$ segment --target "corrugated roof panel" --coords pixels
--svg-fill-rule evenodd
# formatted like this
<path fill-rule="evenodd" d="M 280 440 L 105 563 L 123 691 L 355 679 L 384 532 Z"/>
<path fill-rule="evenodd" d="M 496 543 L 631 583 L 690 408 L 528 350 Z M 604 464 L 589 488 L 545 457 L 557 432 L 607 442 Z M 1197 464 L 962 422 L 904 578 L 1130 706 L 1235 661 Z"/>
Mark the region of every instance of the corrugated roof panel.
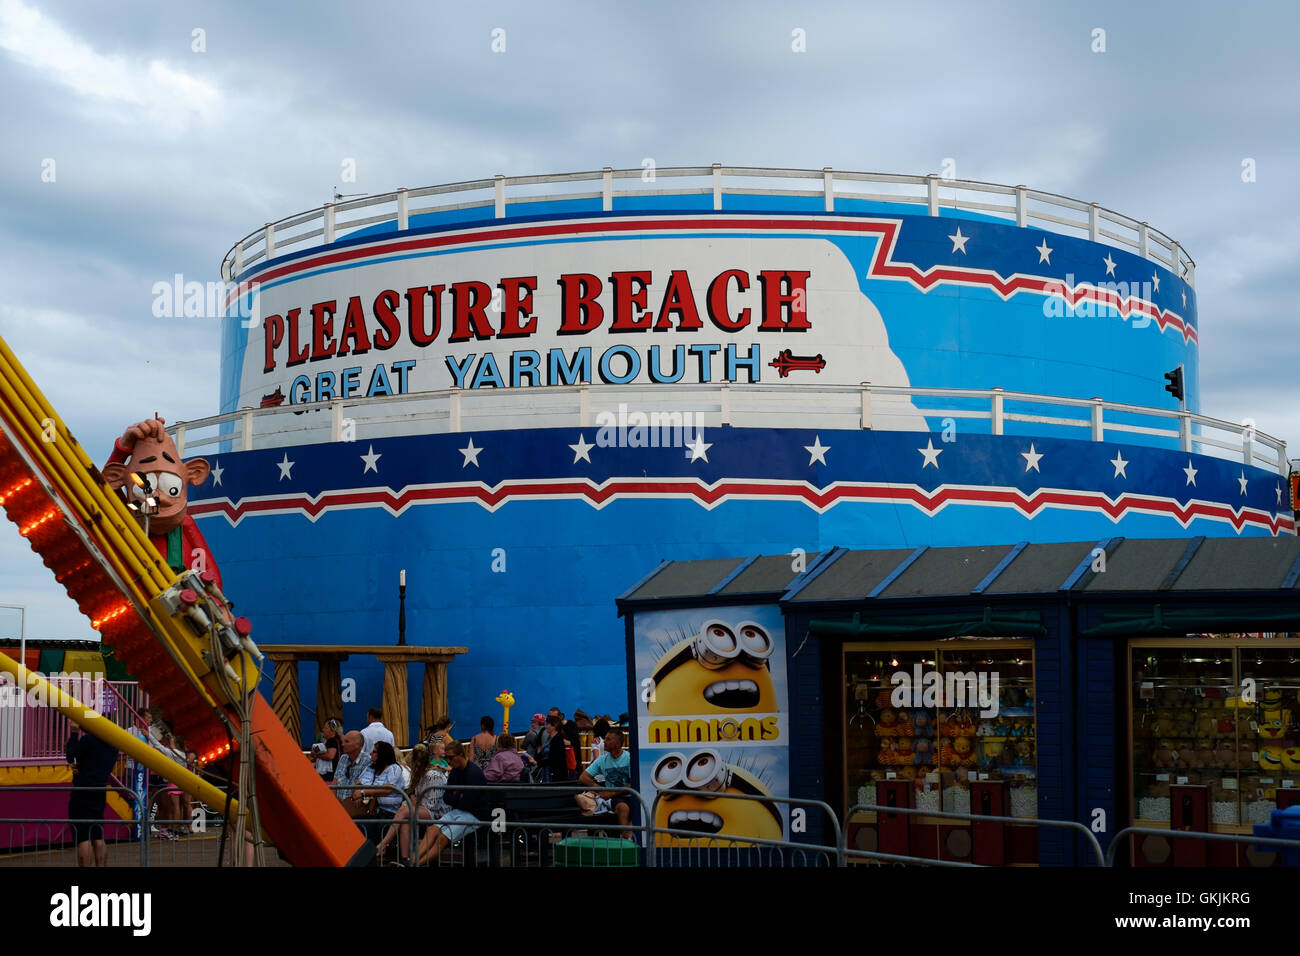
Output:
<path fill-rule="evenodd" d="M 1007 594 L 1048 592 L 1057 590 L 1062 583 L 1097 544 L 1091 541 L 1047 544 L 1031 544 L 1004 570 L 986 590 L 985 594 Z"/>
<path fill-rule="evenodd" d="M 1105 591 L 1157 591 L 1188 548 L 1188 539 L 1138 539 L 1126 538 L 1107 559 L 1105 572 L 1092 574 L 1083 589 L 1088 592 Z"/>
<path fill-rule="evenodd" d="M 783 592 L 801 572 L 794 570 L 794 557 L 787 554 L 770 556 L 761 557 L 743 571 L 725 587 L 718 592 L 721 595 L 769 592 Z M 818 552 L 804 555 L 803 564 L 805 568 L 812 566 L 818 557 Z"/>
<path fill-rule="evenodd" d="M 1269 539 L 1207 539 L 1172 587 L 1172 591 L 1237 589 L 1272 589 L 1281 587 L 1291 567 L 1300 555 L 1300 539 L 1289 536 Z"/>
<path fill-rule="evenodd" d="M 927 595 L 967 594 L 983 580 L 993 568 L 1014 546 L 1010 544 L 984 547 L 931 548 L 923 554 L 895 581 L 879 596 L 883 598 L 913 597 Z"/>
<path fill-rule="evenodd" d="M 661 598 L 692 597 L 707 595 L 712 588 L 747 559 L 732 557 L 726 558 L 676 562 L 669 564 L 634 593 L 628 596 L 627 600 L 640 600 Z"/>
<path fill-rule="evenodd" d="M 849 551 L 832 564 L 795 597 L 794 602 L 862 599 L 881 581 L 916 549 L 903 548 L 878 551 Z"/>

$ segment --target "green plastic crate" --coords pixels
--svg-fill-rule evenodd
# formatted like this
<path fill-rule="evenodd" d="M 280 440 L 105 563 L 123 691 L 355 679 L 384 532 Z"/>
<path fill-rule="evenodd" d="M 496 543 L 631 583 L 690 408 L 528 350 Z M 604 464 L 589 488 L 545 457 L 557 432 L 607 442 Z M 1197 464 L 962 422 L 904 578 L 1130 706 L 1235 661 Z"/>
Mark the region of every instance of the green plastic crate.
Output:
<path fill-rule="evenodd" d="M 634 842 L 621 838 L 571 837 L 558 842 L 554 849 L 554 865 L 558 867 L 635 867 L 639 865 L 639 848 Z"/>

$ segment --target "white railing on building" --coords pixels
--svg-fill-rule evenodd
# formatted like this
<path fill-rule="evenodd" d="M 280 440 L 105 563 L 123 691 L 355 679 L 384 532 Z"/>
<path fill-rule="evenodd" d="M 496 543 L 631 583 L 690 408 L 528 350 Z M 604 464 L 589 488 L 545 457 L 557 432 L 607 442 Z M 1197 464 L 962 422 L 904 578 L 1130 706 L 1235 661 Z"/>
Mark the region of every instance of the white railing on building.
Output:
<path fill-rule="evenodd" d="M 1225 458 L 1287 476 L 1286 443 L 1249 426 L 1189 412 L 1106 401 L 1100 398 L 1081 399 L 992 389 L 923 388 L 864 384 L 857 386 L 765 384 L 634 385 L 570 385 L 474 390 L 450 389 L 371 398 L 340 399 L 241 411 L 175 424 L 170 429 L 182 454 L 209 447 L 226 452 L 350 439 L 358 441 L 405 435 L 559 427 L 595 428 L 623 409 L 670 416 L 690 413 L 699 427 L 786 427 L 914 431 L 920 414 L 932 423 L 958 419 L 989 422 L 989 434 L 1044 434 L 1043 428 L 1080 429 L 1092 442 L 1128 441 Z"/>
<path fill-rule="evenodd" d="M 726 195 L 757 195 L 822 198 L 824 211 L 835 212 L 837 199 L 921 205 L 934 217 L 943 209 L 978 212 L 1007 219 L 1020 226 L 1038 225 L 1052 232 L 1111 244 L 1158 263 L 1194 286 L 1195 263 L 1174 240 L 1148 225 L 1098 205 L 1030 188 L 939 177 L 838 171 L 827 168 L 816 170 L 713 166 L 642 169 L 603 170 L 536 176 L 504 177 L 409 189 L 333 203 L 267 224 L 238 242 L 223 258 L 222 275 L 227 282 L 239 278 L 244 270 L 281 254 L 333 242 L 349 232 L 382 223 L 393 223 L 398 231 L 408 230 L 411 217 L 474 208 L 492 209 L 491 218 L 505 219 L 509 206 L 520 202 L 600 199 L 602 211 L 612 211 L 615 200 L 668 195 L 712 195 L 712 209 L 723 210 Z M 659 188 L 659 180 L 693 180 L 708 184 Z M 772 179 L 786 180 L 787 188 L 764 188 L 753 184 Z M 561 184 L 589 184 L 589 189 L 556 190 Z M 615 189 L 615 181 L 633 181 L 631 188 Z M 819 188 L 799 188 L 811 179 Z M 433 200 L 412 209 L 412 201 Z"/>

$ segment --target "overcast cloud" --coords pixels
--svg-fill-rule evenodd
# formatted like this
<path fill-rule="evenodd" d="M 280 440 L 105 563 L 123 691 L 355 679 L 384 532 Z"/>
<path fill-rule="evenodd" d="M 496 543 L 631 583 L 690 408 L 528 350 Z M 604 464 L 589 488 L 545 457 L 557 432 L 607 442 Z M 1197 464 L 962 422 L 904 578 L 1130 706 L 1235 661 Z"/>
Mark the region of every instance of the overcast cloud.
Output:
<path fill-rule="evenodd" d="M 1091 201 L 1148 222 L 1180 241 L 1197 263 L 1203 412 L 1236 422 L 1250 415 L 1264 432 L 1300 442 L 1300 413 L 1293 378 L 1300 350 L 1290 298 L 1300 243 L 1297 6 L 1287 3 L 1096 3 L 1071 7 L 1038 3 L 510 3 L 326 3 L 116 4 L 0 0 L 0 331 L 95 460 L 103 460 L 123 426 L 157 411 L 173 421 L 217 412 L 218 332 L 215 321 L 153 318 L 151 286 L 174 275 L 213 280 L 225 250 L 259 225 L 323 203 L 337 184 L 349 192 L 611 166 L 731 164 L 929 173 L 951 156 L 958 177 L 1030 186 Z M 87 624 L 18 535 L 0 533 L 0 603 L 27 603 L 29 637 L 94 637 Z M 356 161 L 357 183 L 339 184 L 344 158 Z M 793 29 L 806 30 L 807 53 L 791 52 Z M 1106 30 L 1106 53 L 1091 52 L 1093 28 Z M 506 30 L 506 53 L 492 53 L 492 29 Z M 1241 181 L 1246 158 L 1256 161 L 1257 182 Z M 204 30 L 205 52 L 193 52 L 194 29 Z M 47 159 L 55 160 L 55 182 L 41 179 Z"/>

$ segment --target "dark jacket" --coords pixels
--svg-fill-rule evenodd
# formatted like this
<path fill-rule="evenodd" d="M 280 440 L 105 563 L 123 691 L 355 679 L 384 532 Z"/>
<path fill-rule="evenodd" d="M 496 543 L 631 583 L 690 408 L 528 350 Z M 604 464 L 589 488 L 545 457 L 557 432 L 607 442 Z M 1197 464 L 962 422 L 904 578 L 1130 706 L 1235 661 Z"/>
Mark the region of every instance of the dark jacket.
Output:
<path fill-rule="evenodd" d="M 74 765 L 73 787 L 106 787 L 110 776 L 118 759 L 118 752 L 116 748 L 91 735 L 83 733 L 79 736 L 75 735 L 69 739 L 65 749 L 67 762 Z"/>
<path fill-rule="evenodd" d="M 487 786 L 487 781 L 482 769 L 474 762 L 468 762 L 463 769 L 452 769 L 448 775 L 445 799 L 449 809 L 458 809 L 469 813 L 479 820 L 488 820 L 492 812 L 489 792 L 483 790 L 465 791 L 458 791 L 454 789 L 458 784 L 477 786 Z"/>
<path fill-rule="evenodd" d="M 570 779 L 565 757 L 565 734 L 561 733 L 547 738 L 539 750 L 538 757 L 538 763 L 544 770 L 549 771 L 549 783 L 564 784 Z"/>

